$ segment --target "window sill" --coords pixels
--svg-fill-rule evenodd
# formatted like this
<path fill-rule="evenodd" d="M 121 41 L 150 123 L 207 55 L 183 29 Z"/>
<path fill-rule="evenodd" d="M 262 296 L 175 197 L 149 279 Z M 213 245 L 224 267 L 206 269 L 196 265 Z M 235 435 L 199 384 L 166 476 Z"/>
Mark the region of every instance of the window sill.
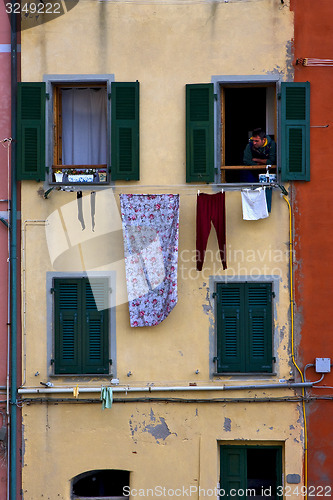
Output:
<path fill-rule="evenodd" d="M 278 373 L 274 372 L 221 372 L 223 373 L 217 372 L 213 372 L 212 376 L 217 377 L 225 376 L 246 377 L 261 377 L 265 376 L 272 377 L 276 377 Z"/>
<path fill-rule="evenodd" d="M 114 376 L 112 373 L 106 374 L 55 374 L 53 373 L 48 376 L 51 378 L 60 379 L 58 378 L 75 379 L 80 378 L 81 380 L 86 379 L 88 381 L 92 379 L 98 378 L 99 379 L 105 379 L 114 378 Z"/>

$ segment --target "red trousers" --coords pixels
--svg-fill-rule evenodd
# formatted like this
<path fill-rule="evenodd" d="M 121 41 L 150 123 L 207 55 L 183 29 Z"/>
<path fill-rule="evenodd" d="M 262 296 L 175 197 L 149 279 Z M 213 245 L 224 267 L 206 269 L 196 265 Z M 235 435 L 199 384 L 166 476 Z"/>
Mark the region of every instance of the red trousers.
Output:
<path fill-rule="evenodd" d="M 207 243 L 211 228 L 211 222 L 214 225 L 218 241 L 220 253 L 223 269 L 226 269 L 226 250 L 225 199 L 225 193 L 220 192 L 212 195 L 209 194 L 201 193 L 197 195 L 197 206 L 196 229 L 196 250 L 197 270 L 200 271 L 202 270 Z"/>

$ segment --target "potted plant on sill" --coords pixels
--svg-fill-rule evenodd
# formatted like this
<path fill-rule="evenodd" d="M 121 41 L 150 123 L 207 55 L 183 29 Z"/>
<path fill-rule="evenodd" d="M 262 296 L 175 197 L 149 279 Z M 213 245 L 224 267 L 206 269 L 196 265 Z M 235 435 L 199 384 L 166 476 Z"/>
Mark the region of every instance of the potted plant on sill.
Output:
<path fill-rule="evenodd" d="M 62 182 L 63 180 L 63 171 L 58 169 L 54 172 L 55 180 L 55 182 Z"/>
<path fill-rule="evenodd" d="M 82 169 L 78 170 L 74 169 L 68 169 L 67 168 L 66 173 L 68 176 L 68 180 L 69 182 L 78 183 L 82 183 L 93 182 L 95 176 L 91 173 L 89 173 L 93 171 L 90 169 Z"/>

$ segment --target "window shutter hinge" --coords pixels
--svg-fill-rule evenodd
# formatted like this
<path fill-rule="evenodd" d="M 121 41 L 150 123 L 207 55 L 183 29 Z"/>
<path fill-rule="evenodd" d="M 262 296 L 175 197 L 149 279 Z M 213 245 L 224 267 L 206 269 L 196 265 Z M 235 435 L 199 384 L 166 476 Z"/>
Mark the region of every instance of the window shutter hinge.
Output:
<path fill-rule="evenodd" d="M 275 292 L 273 290 L 271 293 L 272 298 L 275 298 L 276 296 Z"/>
<path fill-rule="evenodd" d="M 109 359 L 109 364 L 112 365 L 112 359 Z"/>
<path fill-rule="evenodd" d="M 218 293 L 217 295 L 217 292 L 213 292 L 212 295 L 212 297 L 213 299 L 217 297 Z"/>
<path fill-rule="evenodd" d="M 111 166 L 108 167 L 108 172 L 111 173 Z"/>
<path fill-rule="evenodd" d="M 50 293 L 54 293 L 55 292 L 55 288 L 51 288 L 50 291 Z"/>
<path fill-rule="evenodd" d="M 52 366 L 55 362 L 55 360 L 53 359 L 52 360 L 51 358 L 50 363 Z"/>
<path fill-rule="evenodd" d="M 108 93 L 108 99 L 111 100 L 111 93 Z"/>
<path fill-rule="evenodd" d="M 277 93 L 277 99 L 280 100 L 281 100 L 281 93 Z"/>
<path fill-rule="evenodd" d="M 49 168 L 47 165 L 45 168 L 46 173 L 49 173 Z"/>
<path fill-rule="evenodd" d="M 275 364 L 276 362 L 276 357 L 272 357 L 272 360 Z"/>
<path fill-rule="evenodd" d="M 219 360 L 217 356 L 213 357 L 213 362 L 218 362 Z"/>
<path fill-rule="evenodd" d="M 218 100 L 218 96 L 215 92 L 214 94 L 214 100 L 217 101 Z"/>
<path fill-rule="evenodd" d="M 50 100 L 48 99 L 50 99 L 50 94 L 48 93 L 45 94 L 46 99 Z"/>

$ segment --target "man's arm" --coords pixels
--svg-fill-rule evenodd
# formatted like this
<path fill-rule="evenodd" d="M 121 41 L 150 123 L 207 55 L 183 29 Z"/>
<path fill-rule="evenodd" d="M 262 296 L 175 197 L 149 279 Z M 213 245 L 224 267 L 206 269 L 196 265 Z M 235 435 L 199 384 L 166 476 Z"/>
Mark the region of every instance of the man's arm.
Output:
<path fill-rule="evenodd" d="M 269 156 L 267 162 L 267 164 L 272 165 L 276 165 L 276 143 L 273 141 L 272 140 Z"/>
<path fill-rule="evenodd" d="M 257 162 L 253 161 L 251 148 L 249 144 L 248 143 L 244 151 L 243 158 L 243 164 L 246 165 L 256 165 L 256 163 Z"/>

